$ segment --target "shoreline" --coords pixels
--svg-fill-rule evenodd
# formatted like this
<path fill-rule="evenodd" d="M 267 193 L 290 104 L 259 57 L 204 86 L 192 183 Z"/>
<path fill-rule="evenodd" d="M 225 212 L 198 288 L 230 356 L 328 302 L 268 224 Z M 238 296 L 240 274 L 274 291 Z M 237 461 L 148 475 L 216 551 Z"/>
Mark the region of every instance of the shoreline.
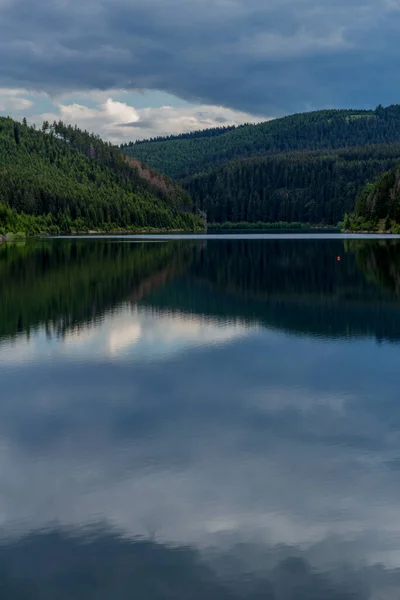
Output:
<path fill-rule="evenodd" d="M 189 233 L 193 234 L 200 233 L 200 234 L 205 233 L 208 229 L 198 229 L 194 230 L 180 229 L 153 228 L 133 229 L 100 230 L 91 230 L 85 231 L 79 230 L 66 232 L 62 232 L 54 234 L 47 232 L 32 234 L 26 234 L 23 232 L 14 233 L 10 232 L 4 235 L 0 234 L 0 245 L 8 242 L 21 241 L 28 239 L 41 239 L 74 236 L 90 236 L 113 235 L 135 235 L 158 234 L 178 234 Z"/>
<path fill-rule="evenodd" d="M 335 225 L 301 223 L 295 222 L 275 222 L 271 223 L 257 222 L 253 223 L 249 222 L 240 222 L 236 223 L 225 222 L 221 224 L 215 223 L 208 223 L 207 229 L 211 231 L 233 231 L 237 230 L 239 231 L 254 230 L 274 231 L 281 230 L 295 230 L 299 231 L 306 230 L 315 230 L 313 229 L 321 230 L 338 231 L 341 229 Z"/>
<path fill-rule="evenodd" d="M 75 231 L 68 232 L 60 235 L 123 235 L 128 235 L 166 233 L 186 233 L 188 232 L 193 233 L 206 231 L 206 229 L 200 229 L 196 230 L 159 228 L 143 228 L 139 229 L 127 229 L 107 230 L 109 231 L 101 230 Z"/>
<path fill-rule="evenodd" d="M 209 228 L 193 230 L 156 228 L 131 230 L 127 229 L 120 229 L 107 231 L 103 230 L 75 231 L 55 234 L 47 233 L 42 233 L 31 235 L 14 234 L 12 233 L 0 235 L 0 247 L 6 243 L 21 242 L 30 239 L 40 239 L 53 238 L 51 239 L 79 236 L 88 236 L 89 237 L 113 235 L 150 235 L 165 234 L 169 235 L 178 234 L 196 234 L 203 235 L 209 233 L 218 233 L 217 229 L 210 227 Z M 398 234 L 391 231 L 361 230 L 355 230 L 334 228 L 324 227 L 326 228 L 310 227 L 309 230 L 329 230 L 333 233 L 340 233 L 348 235 L 378 235 L 384 237 L 390 237 Z M 229 231 L 233 233 L 243 233 L 247 230 L 220 228 L 220 233 L 225 233 Z M 271 233 L 282 232 L 285 230 L 278 228 L 268 228 L 263 231 L 268 231 Z M 252 231 L 262 232 L 262 229 L 256 228 Z M 297 228 L 298 233 L 305 230 L 302 228 Z"/>
<path fill-rule="evenodd" d="M 342 233 L 349 234 L 362 234 L 371 235 L 371 234 L 375 235 L 390 236 L 394 235 L 398 235 L 390 230 L 386 231 L 368 230 L 353 230 L 345 229 L 347 230 L 342 230 Z"/>

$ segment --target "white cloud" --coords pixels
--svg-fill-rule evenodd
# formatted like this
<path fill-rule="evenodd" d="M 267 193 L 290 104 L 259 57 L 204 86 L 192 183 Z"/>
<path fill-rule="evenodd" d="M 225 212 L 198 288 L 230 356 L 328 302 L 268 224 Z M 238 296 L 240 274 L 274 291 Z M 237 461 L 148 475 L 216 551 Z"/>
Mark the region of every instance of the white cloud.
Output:
<path fill-rule="evenodd" d="M 25 97 L 23 97 L 27 94 L 26 90 L 19 89 L 5 88 L 0 88 L 0 111 L 4 112 L 6 111 L 10 111 L 10 113 L 19 113 L 32 107 L 33 106 L 33 102 Z"/>
<path fill-rule="evenodd" d="M 0 87 L 0 96 L 3 97 L 7 97 L 14 96 L 22 94 L 23 95 L 28 93 L 27 90 L 23 89 L 15 88 L 4 88 Z"/>
<path fill-rule="evenodd" d="M 113 142 L 118 143 L 121 136 L 119 132 L 121 128 L 121 124 L 127 122 L 137 122 L 139 118 L 137 111 L 132 107 L 123 102 L 115 101 L 110 98 L 94 109 L 78 103 L 66 104 L 55 104 L 55 111 L 50 113 L 44 113 L 38 116 L 31 117 L 30 121 L 36 122 L 38 124 L 44 120 L 50 121 L 61 119 L 66 122 L 98 134 L 105 139 Z"/>
<path fill-rule="evenodd" d="M 103 109 L 110 117 L 113 121 L 117 123 L 132 122 L 137 122 L 140 118 L 138 113 L 133 107 L 129 106 L 125 103 L 114 101 L 109 97 L 103 105 Z"/>
<path fill-rule="evenodd" d="M 202 105 L 192 105 L 175 107 L 169 106 L 137 109 L 127 103 L 116 100 L 109 96 L 104 101 L 104 93 L 99 93 L 91 96 L 92 100 L 99 101 L 94 108 L 74 102 L 69 104 L 66 96 L 63 102 L 53 102 L 54 111 L 33 116 L 30 120 L 39 124 L 44 120 L 51 121 L 61 119 L 66 122 L 77 125 L 82 128 L 99 134 L 102 138 L 118 144 L 124 141 L 149 138 L 159 136 L 172 135 L 220 126 L 240 125 L 244 123 L 266 121 L 265 117 L 257 116 L 220 106 Z"/>
<path fill-rule="evenodd" d="M 221 106 L 205 105 L 200 104 L 196 105 L 184 102 L 170 94 L 137 90 L 133 94 L 121 89 L 101 91 L 97 90 L 52 95 L 45 93 L 38 93 L 24 88 L 0 88 L 0 112 L 20 120 L 26 116 L 29 123 L 40 126 L 44 120 L 52 121 L 61 119 L 88 131 L 99 134 L 102 138 L 115 144 L 138 139 L 179 134 L 213 127 L 237 125 L 249 122 L 258 122 L 268 120 L 263 116 L 258 116 Z M 137 101 L 139 106 L 134 106 Z"/>

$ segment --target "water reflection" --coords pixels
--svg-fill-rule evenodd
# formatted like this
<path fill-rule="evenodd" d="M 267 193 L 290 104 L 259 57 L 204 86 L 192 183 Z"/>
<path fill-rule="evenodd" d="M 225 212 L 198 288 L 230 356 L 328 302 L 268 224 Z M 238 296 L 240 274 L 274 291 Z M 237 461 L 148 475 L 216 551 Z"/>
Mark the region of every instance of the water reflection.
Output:
<path fill-rule="evenodd" d="M 376 356 L 374 344 L 335 346 L 296 339 L 289 346 L 285 337 L 267 338 L 257 332 L 222 347 L 210 347 L 167 359 L 129 363 L 109 362 L 81 364 L 49 361 L 43 370 L 35 364 L 2 371 L 2 384 L 7 393 L 0 408 L 0 435 L 4 445 L 2 476 L 2 512 L 5 523 L 27 522 L 33 528 L 54 520 L 77 525 L 104 517 L 130 534 L 154 535 L 169 542 L 206 543 L 229 531 L 242 539 L 254 538 L 290 544 L 309 544 L 323 541 L 330 531 L 355 538 L 369 536 L 372 546 L 364 545 L 363 555 L 372 558 L 390 548 L 385 530 L 399 533 L 396 519 L 399 484 L 395 467 L 398 454 L 397 357 L 389 345 L 381 349 L 384 370 L 374 365 Z M 362 384 L 353 378 L 353 370 L 364 373 Z M 386 382 L 380 377 L 386 370 Z"/>
<path fill-rule="evenodd" d="M 344 566 L 317 570 L 302 551 L 296 548 L 238 545 L 228 551 L 200 552 L 186 546 L 174 547 L 150 541 L 129 540 L 102 529 L 81 534 L 52 531 L 32 534 L 5 548 L 0 548 L 0 590 L 4 597 L 23 600 L 34 598 L 101 598 L 147 598 L 154 600 L 164 598 L 238 600 L 245 597 L 251 600 L 306 600 L 323 598 L 327 600 L 360 600 L 366 598 L 397 598 L 400 579 L 400 570 L 387 570 L 382 566 L 349 569 Z"/>
<path fill-rule="evenodd" d="M 79 535 L 56 531 L 30 535 L 4 550 L 0 548 L 0 589 L 5 596 L 23 600 L 34 597 L 47 598 L 129 598 L 136 597 L 153 599 L 170 598 L 195 599 L 212 598 L 224 600 L 246 598 L 251 600 L 268 599 L 285 600 L 300 599 L 353 600 L 382 597 L 395 599 L 400 580 L 399 570 L 388 571 L 381 567 L 360 567 L 352 571 L 343 567 L 316 571 L 300 550 L 281 547 L 236 546 L 228 552 L 201 553 L 188 547 L 173 547 L 150 541 L 124 539 L 111 532 L 101 531 Z M 249 556 L 253 562 L 249 572 Z"/>
<path fill-rule="evenodd" d="M 397 598 L 399 579 L 400 410 L 398 403 L 398 376 L 400 305 L 397 293 L 398 245 L 376 242 L 304 241 L 213 241 L 209 243 L 123 244 L 107 242 L 56 242 L 9 250 L 0 259 L 2 312 L 0 354 L 1 401 L 0 406 L 1 522 L 4 542 L 0 550 L 0 590 L 6 598 L 26 598 L 34 588 L 37 598 L 119 597 L 268 598 Z M 86 531 L 89 524 L 106 522 L 106 529 Z M 17 301 L 22 292 L 26 303 Z"/>
<path fill-rule="evenodd" d="M 98 325 L 105 315 L 112 314 L 127 301 L 134 308 L 139 304 L 168 313 L 175 312 L 218 319 L 259 324 L 292 333 L 318 335 L 329 337 L 375 336 L 379 339 L 400 339 L 399 296 L 400 265 L 398 241 L 310 239 L 304 236 L 300 239 L 233 240 L 187 241 L 173 241 L 161 243 L 129 243 L 112 240 L 69 240 L 0 247 L 0 338 L 9 339 L 21 333 L 28 335 L 38 327 L 43 326 L 48 337 L 63 335 L 91 324 Z"/>
<path fill-rule="evenodd" d="M 59 337 L 53 337 L 41 329 L 32 333 L 28 336 L 18 335 L 14 338 L 0 343 L 0 362 L 14 364 L 31 361 L 38 362 L 52 358 L 52 360 L 85 360 L 94 361 L 106 358 L 118 360 L 132 360 L 145 357 L 154 359 L 179 353 L 187 349 L 207 345 L 218 345 L 242 336 L 250 330 L 256 330 L 256 325 L 252 326 L 237 319 L 220 320 L 210 317 L 180 314 L 166 311 L 155 311 L 147 307 L 128 304 L 124 304 L 110 314 L 105 314 L 102 319 L 75 327 L 71 327 Z"/>

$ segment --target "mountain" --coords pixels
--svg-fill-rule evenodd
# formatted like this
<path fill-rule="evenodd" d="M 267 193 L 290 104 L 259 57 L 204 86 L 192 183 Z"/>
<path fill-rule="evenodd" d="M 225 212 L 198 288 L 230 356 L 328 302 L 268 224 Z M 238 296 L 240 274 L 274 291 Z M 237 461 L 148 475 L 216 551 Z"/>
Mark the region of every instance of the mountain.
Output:
<path fill-rule="evenodd" d="M 192 212 L 193 204 L 188 193 L 166 176 L 157 173 L 125 155 L 117 148 L 95 136 L 61 122 L 50 124 L 46 121 L 40 131 L 8 118 L 0 118 L 0 234 L 6 231 L 24 231 L 29 234 L 49 231 L 55 233 L 77 230 L 113 230 L 118 229 L 137 230 L 143 228 L 194 229 L 203 227 L 200 218 Z"/>
<path fill-rule="evenodd" d="M 336 224 L 343 219 L 344 214 L 354 211 L 355 199 L 367 182 L 373 180 L 382 172 L 400 163 L 400 144 L 390 144 L 332 151 L 287 153 L 232 162 L 218 168 L 209 173 L 195 176 L 187 180 L 186 185 L 197 207 L 206 212 L 209 222 L 299 222 L 315 224 Z"/>
<path fill-rule="evenodd" d="M 230 129 L 215 129 L 182 136 L 163 138 L 121 146 L 125 153 L 176 179 L 184 179 L 189 176 L 207 171 L 232 160 L 302 150 L 324 150 L 362 146 L 370 144 L 400 143 L 400 105 L 395 105 L 385 108 L 380 106 L 375 110 L 327 110 L 298 114 L 253 125 L 242 126 Z"/>
<path fill-rule="evenodd" d="M 347 220 L 345 224 L 346 228 L 357 229 L 375 230 L 376 229 L 387 230 L 391 229 L 393 233 L 400 233 L 400 166 L 387 171 L 380 175 L 374 183 L 368 183 L 357 198 L 355 211 L 351 218 Z"/>
<path fill-rule="evenodd" d="M 375 111 L 329 110 L 295 115 L 255 125 L 249 125 L 227 130 L 212 130 L 179 137 L 142 142 L 123 147 L 124 152 L 146 162 L 180 181 L 192 196 L 196 208 L 205 211 L 209 222 L 275 222 L 280 221 L 335 225 L 342 220 L 344 214 L 353 212 L 356 198 L 367 183 L 373 181 L 382 173 L 400 164 L 400 104 L 384 108 L 380 106 Z"/>

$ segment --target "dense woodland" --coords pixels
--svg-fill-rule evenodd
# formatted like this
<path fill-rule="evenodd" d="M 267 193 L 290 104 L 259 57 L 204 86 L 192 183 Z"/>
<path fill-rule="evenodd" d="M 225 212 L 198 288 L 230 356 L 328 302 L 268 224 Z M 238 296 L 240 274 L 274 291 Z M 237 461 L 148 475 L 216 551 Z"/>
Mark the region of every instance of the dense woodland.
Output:
<path fill-rule="evenodd" d="M 243 126 L 242 125 L 237 127 L 235 126 L 226 126 L 193 131 L 176 135 L 163 136 L 159 136 L 145 140 L 138 140 L 135 142 L 130 142 L 126 145 L 122 144 L 121 149 L 134 146 L 136 144 L 146 144 L 150 142 L 162 142 L 166 141 L 179 140 L 201 138 L 207 138 L 219 136 Z"/>
<path fill-rule="evenodd" d="M 196 208 L 206 211 L 210 223 L 237 222 L 297 222 L 334 225 L 343 220 L 344 213 L 353 213 L 356 199 L 366 184 L 374 181 L 378 176 L 400 164 L 400 104 L 386 108 L 380 107 L 373 111 L 331 110 L 295 115 L 256 125 L 243 126 L 226 131 L 215 129 L 201 137 L 197 131 L 192 135 L 155 140 L 128 145 L 124 151 L 181 181 L 193 198 Z"/>
<path fill-rule="evenodd" d="M 72 231 L 156 228 L 193 229 L 203 226 L 200 219 L 192 213 L 192 203 L 189 194 L 167 177 L 154 172 L 132 159 L 127 158 L 118 148 L 102 141 L 99 137 L 62 123 L 44 123 L 41 131 L 8 118 L 0 118 L 0 233 L 22 230 L 29 234 L 48 231 L 55 233 Z"/>
<path fill-rule="evenodd" d="M 346 225 L 357 229 L 366 223 L 373 229 L 382 218 L 393 229 L 400 220 L 400 206 L 393 191 L 390 197 L 376 190 L 396 184 L 392 180 L 400 161 L 400 105 L 369 111 L 333 110 L 295 115 L 256 125 L 220 128 L 128 145 L 125 152 L 93 135 L 61 122 L 45 123 L 40 131 L 8 118 L 0 118 L 0 233 L 22 231 L 29 234 L 97 230 L 103 231 L 165 229 L 195 230 L 204 227 L 199 215 L 205 213 L 209 223 L 281 223 L 335 225 L 354 211 L 357 196 L 356 218 L 346 218 Z M 176 182 L 146 166 L 141 159 L 180 180 Z M 389 172 L 374 187 L 373 182 L 385 172 Z"/>
<path fill-rule="evenodd" d="M 385 172 L 377 179 L 375 183 L 368 183 L 357 198 L 355 212 L 350 218 L 346 214 L 345 223 L 345 227 L 351 229 L 365 229 L 369 230 L 382 229 L 386 231 L 391 230 L 395 233 L 400 233 L 400 166 Z"/>
<path fill-rule="evenodd" d="M 205 172 L 229 161 L 256 156 L 303 150 L 324 150 L 362 146 L 372 144 L 400 143 L 400 104 L 385 108 L 379 107 L 373 111 L 339 110 L 327 110 L 294 115 L 257 124 L 238 127 L 228 131 L 221 129 L 217 136 L 218 129 L 211 130 L 210 136 L 205 129 L 201 137 L 196 134 L 183 139 L 179 136 L 159 141 L 140 142 L 122 147 L 126 153 L 148 164 L 152 167 L 176 179 L 184 179 L 192 175 Z"/>
<path fill-rule="evenodd" d="M 343 219 L 344 213 L 353 212 L 356 198 L 367 181 L 372 181 L 382 172 L 400 164 L 400 144 L 380 145 L 335 151 L 284 153 L 280 155 L 231 162 L 207 174 L 192 177 L 187 182 L 187 188 L 192 196 L 196 206 L 206 211 L 209 222 L 239 221 L 260 222 L 300 222 L 314 224 L 336 224 Z"/>

